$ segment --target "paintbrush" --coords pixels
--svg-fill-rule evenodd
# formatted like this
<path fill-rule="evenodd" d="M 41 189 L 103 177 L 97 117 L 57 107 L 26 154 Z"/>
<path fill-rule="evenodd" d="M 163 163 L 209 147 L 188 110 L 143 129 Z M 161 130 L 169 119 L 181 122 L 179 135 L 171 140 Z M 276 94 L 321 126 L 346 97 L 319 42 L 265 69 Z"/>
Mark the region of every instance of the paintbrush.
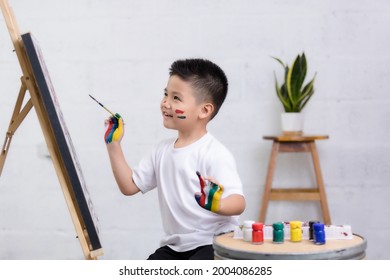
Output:
<path fill-rule="evenodd" d="M 117 114 L 114 114 L 101 103 L 97 100 L 91 95 L 89 94 L 90 97 L 95 101 L 108 112 L 113 116 L 118 119 L 120 118 L 115 115 Z"/>

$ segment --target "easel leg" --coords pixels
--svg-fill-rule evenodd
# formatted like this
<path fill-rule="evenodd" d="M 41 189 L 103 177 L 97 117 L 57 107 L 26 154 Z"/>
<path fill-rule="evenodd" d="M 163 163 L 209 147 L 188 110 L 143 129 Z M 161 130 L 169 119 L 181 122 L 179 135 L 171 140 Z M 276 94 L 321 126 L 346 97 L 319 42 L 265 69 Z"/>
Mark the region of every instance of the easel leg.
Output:
<path fill-rule="evenodd" d="M 280 143 L 278 142 L 273 142 L 272 150 L 269 163 L 266 179 L 265 186 L 262 199 L 262 203 L 259 217 L 259 221 L 264 223 L 265 221 L 267 210 L 268 204 L 269 202 L 272 185 L 273 177 L 275 169 L 276 158 L 279 150 Z"/>
<path fill-rule="evenodd" d="M 31 99 L 26 103 L 22 110 L 21 109 L 27 88 L 23 78 L 22 76 L 22 83 L 16 103 L 6 135 L 5 139 L 0 155 L 0 176 L 2 172 L 12 139 L 13 135 L 24 119 L 33 106 L 31 100 Z"/>
<path fill-rule="evenodd" d="M 314 141 L 310 143 L 310 145 L 311 153 L 313 161 L 316 178 L 318 190 L 319 190 L 320 200 L 322 211 L 324 222 L 324 223 L 329 225 L 331 224 L 331 220 L 325 190 L 324 184 L 319 162 L 319 158 L 317 150 Z"/>

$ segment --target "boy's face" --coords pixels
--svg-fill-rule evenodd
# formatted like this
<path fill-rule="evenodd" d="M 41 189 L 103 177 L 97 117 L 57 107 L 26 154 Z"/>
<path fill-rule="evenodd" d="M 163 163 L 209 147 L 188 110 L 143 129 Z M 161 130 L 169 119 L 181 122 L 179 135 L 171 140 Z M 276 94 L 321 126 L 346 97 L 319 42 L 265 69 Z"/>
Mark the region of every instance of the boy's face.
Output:
<path fill-rule="evenodd" d="M 203 104 L 197 101 L 193 91 L 193 88 L 189 82 L 184 81 L 179 77 L 174 75 L 169 78 L 167 86 L 164 91 L 164 96 L 161 102 L 161 109 L 163 117 L 163 123 L 166 128 L 173 129 L 180 131 L 188 131 L 195 127 L 199 120 L 199 115 L 202 110 L 202 106 Z"/>

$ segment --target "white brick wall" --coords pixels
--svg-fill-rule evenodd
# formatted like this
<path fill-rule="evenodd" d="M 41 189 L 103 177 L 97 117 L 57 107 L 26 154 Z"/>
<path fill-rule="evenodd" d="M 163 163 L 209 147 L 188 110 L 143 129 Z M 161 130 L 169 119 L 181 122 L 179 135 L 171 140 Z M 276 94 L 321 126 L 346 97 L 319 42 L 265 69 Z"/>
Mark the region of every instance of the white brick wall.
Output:
<path fill-rule="evenodd" d="M 269 1 L 186 1 L 172 0 L 158 1 L 24 0 L 10 1 L 22 32 L 31 31 L 40 43 L 100 221 L 101 239 L 105 252 L 104 259 L 144 259 L 157 247 L 162 229 L 155 192 L 131 197 L 122 197 L 114 181 L 103 141 L 105 112 L 89 99 L 88 94 L 92 94 L 108 107 L 122 115 L 127 123 L 123 145 L 130 164 L 135 165 L 158 140 L 175 134 L 162 128 L 158 106 L 168 77 L 168 69 L 173 59 L 189 57 L 205 57 L 218 63 L 227 73 L 230 84 L 229 95 L 219 114 L 209 128 L 235 155 L 247 198 L 247 208 L 241 219 L 257 219 L 271 144 L 261 139 L 263 135 L 280 133 L 279 116 L 282 109 L 275 94 L 273 72 L 282 75 L 282 68 L 269 56 L 276 56 L 289 62 L 304 49 L 308 58 L 310 78 L 317 71 L 316 93 L 305 110 L 306 120 L 305 133 L 330 134 L 330 140 L 317 142 L 333 224 L 352 224 L 353 231 L 368 238 L 367 258 L 372 259 L 390 259 L 390 253 L 384 250 L 390 231 L 390 188 L 389 99 L 390 53 L 390 2 L 386 0 L 370 1 Z M 83 257 L 53 166 L 49 160 L 38 153 L 44 140 L 33 110 L 16 133 L 0 181 L 0 259 L 79 259 Z M 20 85 L 20 71 L 2 15 L 0 21 L 0 141 L 5 134 Z M 283 155 L 278 160 L 275 184 L 292 186 L 315 183 L 309 155 Z M 320 218 L 319 205 L 312 203 L 271 202 L 266 221 L 297 219 L 306 220 Z"/>

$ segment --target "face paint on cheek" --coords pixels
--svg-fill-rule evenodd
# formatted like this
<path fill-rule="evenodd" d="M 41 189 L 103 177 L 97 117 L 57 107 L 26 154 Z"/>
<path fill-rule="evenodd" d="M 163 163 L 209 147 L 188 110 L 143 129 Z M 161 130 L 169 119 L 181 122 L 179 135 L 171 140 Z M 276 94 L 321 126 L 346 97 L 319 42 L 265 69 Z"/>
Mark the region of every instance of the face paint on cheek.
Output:
<path fill-rule="evenodd" d="M 186 119 L 186 116 L 181 115 L 184 114 L 184 111 L 177 109 L 175 111 L 176 114 L 180 114 L 180 116 L 177 116 L 177 118 L 182 119 Z"/>

